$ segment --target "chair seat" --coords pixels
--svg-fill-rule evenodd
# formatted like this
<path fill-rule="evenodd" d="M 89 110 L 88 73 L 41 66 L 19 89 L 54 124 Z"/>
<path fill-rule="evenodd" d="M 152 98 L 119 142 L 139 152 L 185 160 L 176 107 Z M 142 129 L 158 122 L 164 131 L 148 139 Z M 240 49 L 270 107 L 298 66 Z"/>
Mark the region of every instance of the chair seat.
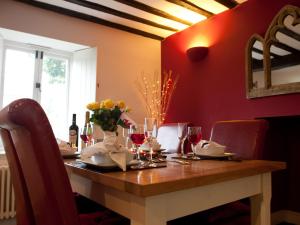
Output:
<path fill-rule="evenodd" d="M 250 224 L 250 207 L 246 204 L 240 201 L 229 203 L 224 205 L 207 210 L 177 219 L 168 222 L 168 225 L 224 225 L 228 225 L 226 224 L 235 225 L 246 225 Z"/>
<path fill-rule="evenodd" d="M 98 211 L 93 213 L 83 214 L 79 214 L 80 224 L 83 225 L 129 225 L 130 223 L 129 219 L 128 219 L 117 214 L 107 209 L 108 210 L 102 211 Z"/>
<path fill-rule="evenodd" d="M 222 223 L 218 223 L 221 221 L 232 220 L 232 218 L 243 217 L 241 216 L 246 216 L 246 217 L 250 215 L 250 206 L 240 201 L 236 201 L 236 202 L 229 203 L 225 205 L 224 205 L 208 210 L 204 213 L 207 215 L 207 220 L 209 224 L 224 224 Z"/>
<path fill-rule="evenodd" d="M 77 210 L 79 214 L 80 224 L 83 225 L 129 225 L 130 223 L 129 219 L 126 218 L 116 213 L 115 213 L 103 206 L 98 204 L 95 202 L 77 193 L 74 193 L 74 194 Z"/>

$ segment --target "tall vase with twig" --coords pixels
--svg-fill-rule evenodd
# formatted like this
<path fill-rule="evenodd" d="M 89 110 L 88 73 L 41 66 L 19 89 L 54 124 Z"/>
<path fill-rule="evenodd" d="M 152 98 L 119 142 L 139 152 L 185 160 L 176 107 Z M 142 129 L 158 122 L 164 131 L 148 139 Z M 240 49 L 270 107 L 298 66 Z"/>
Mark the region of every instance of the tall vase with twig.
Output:
<path fill-rule="evenodd" d="M 163 77 L 161 78 L 158 73 L 154 73 L 152 76 L 142 73 L 140 78 L 137 78 L 136 85 L 145 103 L 148 116 L 154 118 L 156 118 L 159 124 L 164 123 L 169 106 L 171 101 L 170 101 L 177 84 L 178 76 L 174 76 L 171 70 L 163 73 Z"/>

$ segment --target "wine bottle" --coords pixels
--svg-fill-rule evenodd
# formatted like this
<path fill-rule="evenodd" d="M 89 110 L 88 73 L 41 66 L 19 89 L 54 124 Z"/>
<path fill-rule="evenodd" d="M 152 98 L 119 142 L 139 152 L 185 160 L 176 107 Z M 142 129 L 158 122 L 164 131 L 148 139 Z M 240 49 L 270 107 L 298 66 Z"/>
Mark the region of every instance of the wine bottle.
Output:
<path fill-rule="evenodd" d="M 69 142 L 71 146 L 72 147 L 73 147 L 77 148 L 78 146 L 78 126 L 76 124 L 76 114 L 73 114 L 72 120 L 72 124 L 69 128 Z"/>

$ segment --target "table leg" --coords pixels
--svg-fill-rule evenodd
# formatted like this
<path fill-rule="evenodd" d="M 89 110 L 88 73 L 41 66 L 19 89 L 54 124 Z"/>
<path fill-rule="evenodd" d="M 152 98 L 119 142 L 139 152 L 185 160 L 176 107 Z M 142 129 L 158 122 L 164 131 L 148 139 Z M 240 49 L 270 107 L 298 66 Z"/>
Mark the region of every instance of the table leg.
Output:
<path fill-rule="evenodd" d="M 165 198 L 162 196 L 153 196 L 141 201 L 135 202 L 132 203 L 131 210 L 131 214 L 133 215 L 131 221 L 131 225 L 166 225 L 167 223 L 166 210 Z"/>
<path fill-rule="evenodd" d="M 266 173 L 261 175 L 261 188 L 262 192 L 260 194 L 253 196 L 250 198 L 251 202 L 251 225 L 269 225 L 271 224 L 270 219 L 271 218 L 270 213 L 271 192 L 271 173 Z"/>

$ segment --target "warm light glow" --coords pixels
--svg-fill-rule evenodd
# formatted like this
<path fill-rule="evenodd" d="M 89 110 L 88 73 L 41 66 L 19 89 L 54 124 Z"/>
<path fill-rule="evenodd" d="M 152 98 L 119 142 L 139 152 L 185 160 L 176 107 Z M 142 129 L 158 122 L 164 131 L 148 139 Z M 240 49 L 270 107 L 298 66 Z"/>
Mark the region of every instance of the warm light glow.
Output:
<path fill-rule="evenodd" d="M 202 36 L 198 37 L 200 36 L 196 36 L 192 41 L 191 39 L 189 46 L 188 44 L 187 49 L 194 47 L 202 46 L 204 47 L 208 47 L 210 46 L 210 42 L 209 41 L 206 37 Z"/>
<path fill-rule="evenodd" d="M 152 20 L 160 24 L 174 28 L 180 30 L 178 31 L 185 29 L 190 26 L 177 22 L 167 19 L 160 17 L 156 17 L 154 20 L 153 17 L 148 17 Z"/>
<path fill-rule="evenodd" d="M 205 9 L 215 14 L 221 13 L 222 12 L 228 9 L 228 8 L 221 4 L 215 1 L 209 0 L 188 0 L 201 8 Z"/>
<path fill-rule="evenodd" d="M 138 0 L 141 2 L 150 6 L 162 9 L 166 12 L 177 17 L 188 21 L 192 23 L 196 23 L 198 22 L 206 19 L 206 17 L 197 13 L 180 6 L 177 5 L 166 1 L 150 0 L 152 1 L 146 0 Z"/>

